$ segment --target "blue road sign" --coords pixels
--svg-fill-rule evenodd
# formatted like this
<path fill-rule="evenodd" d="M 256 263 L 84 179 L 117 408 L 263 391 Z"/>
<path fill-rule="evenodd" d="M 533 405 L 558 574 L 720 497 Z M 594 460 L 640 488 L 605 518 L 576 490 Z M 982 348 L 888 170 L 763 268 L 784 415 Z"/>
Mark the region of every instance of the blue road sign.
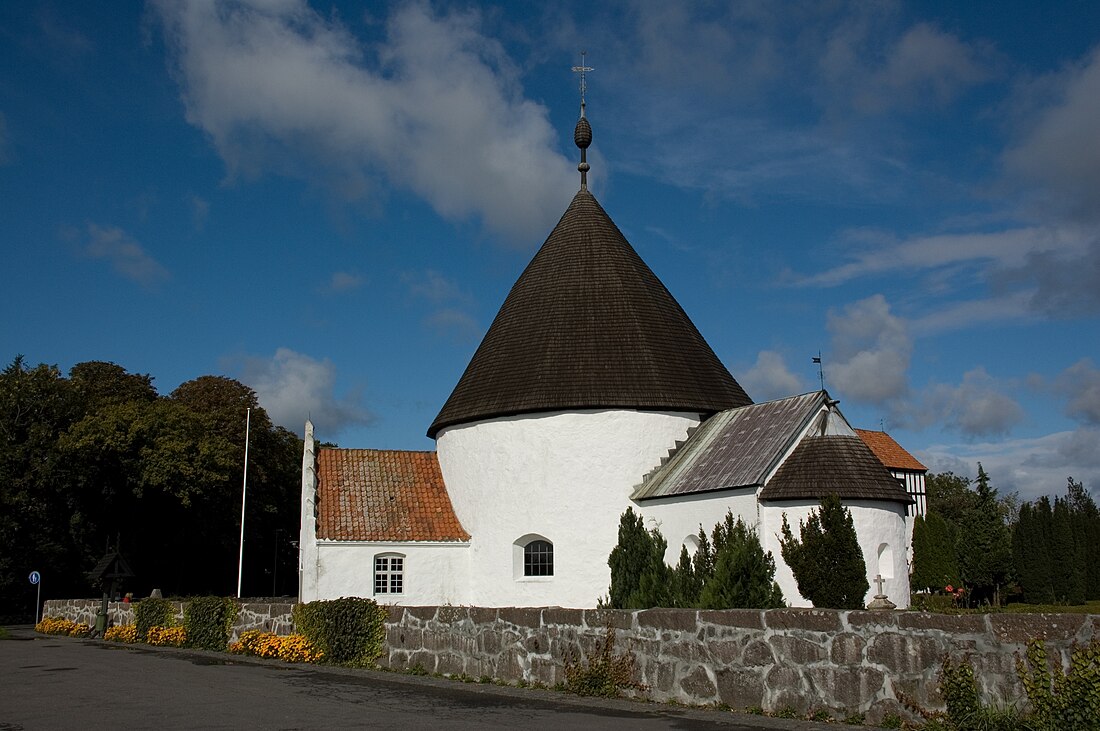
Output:
<path fill-rule="evenodd" d="M 29 576 L 29 580 L 32 585 L 36 585 L 40 583 L 41 579 L 41 574 L 37 571 L 32 571 Z"/>

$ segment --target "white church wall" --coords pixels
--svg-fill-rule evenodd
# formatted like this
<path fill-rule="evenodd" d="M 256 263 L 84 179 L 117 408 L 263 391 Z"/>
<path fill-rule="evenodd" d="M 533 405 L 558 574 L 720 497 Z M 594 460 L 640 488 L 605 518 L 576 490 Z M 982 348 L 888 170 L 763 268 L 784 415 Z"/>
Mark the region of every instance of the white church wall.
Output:
<path fill-rule="evenodd" d="M 592 410 L 580 412 L 556 412 L 500 418 L 447 428 L 437 436 L 437 457 L 457 516 L 470 535 L 470 603 L 487 606 L 535 606 L 594 607 L 598 598 L 607 594 L 610 578 L 607 558 L 616 542 L 619 519 L 628 505 L 633 486 L 700 420 L 696 414 L 647 412 L 628 410 Z M 524 577 L 518 540 L 539 535 L 554 546 L 554 577 Z"/>
<path fill-rule="evenodd" d="M 756 491 L 753 487 L 744 489 L 701 493 L 642 501 L 636 509 L 644 516 L 646 528 L 659 528 L 668 544 L 664 562 L 673 566 L 678 563 L 682 546 L 688 545 L 689 554 L 693 554 L 697 547 L 695 539 L 701 525 L 709 537 L 715 525 L 724 520 L 727 512 L 732 511 L 734 515 L 742 517 L 747 524 L 754 526 L 758 523 Z"/>
<path fill-rule="evenodd" d="M 850 510 L 867 569 L 869 588 L 864 603 L 869 603 L 879 591 L 874 577 L 881 575 L 884 580 L 883 593 L 899 608 L 908 608 L 910 599 L 907 554 L 908 529 L 904 505 L 884 501 L 844 500 L 844 506 Z M 795 607 L 808 607 L 812 604 L 800 594 L 791 569 L 782 559 L 779 542 L 784 513 L 794 535 L 798 535 L 800 522 L 805 521 L 809 514 L 820 507 L 820 501 L 800 500 L 762 503 L 760 510 L 761 522 L 760 535 L 764 550 L 771 551 L 776 562 L 776 578 L 788 603 Z"/>
<path fill-rule="evenodd" d="M 318 541 L 316 545 L 317 562 L 314 580 L 303 600 L 332 599 L 347 596 L 371 598 L 381 604 L 420 606 L 471 603 L 468 596 L 469 578 L 469 549 L 466 543 Z M 374 593 L 374 558 L 379 555 L 403 557 L 403 589 L 401 593 Z"/>

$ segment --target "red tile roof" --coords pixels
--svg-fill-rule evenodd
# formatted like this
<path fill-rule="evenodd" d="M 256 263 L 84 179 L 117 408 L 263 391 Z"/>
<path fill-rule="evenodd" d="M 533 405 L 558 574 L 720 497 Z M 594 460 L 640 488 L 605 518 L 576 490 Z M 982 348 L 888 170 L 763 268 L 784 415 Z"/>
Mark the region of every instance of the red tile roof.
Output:
<path fill-rule="evenodd" d="M 321 448 L 317 456 L 318 487 L 317 492 L 318 539 L 370 541 L 466 541 L 470 537 L 457 519 L 445 487 L 435 452 Z"/>
<path fill-rule="evenodd" d="M 902 447 L 888 434 L 884 432 L 859 429 L 854 429 L 857 434 L 887 468 L 903 470 L 926 471 L 928 469 Z"/>

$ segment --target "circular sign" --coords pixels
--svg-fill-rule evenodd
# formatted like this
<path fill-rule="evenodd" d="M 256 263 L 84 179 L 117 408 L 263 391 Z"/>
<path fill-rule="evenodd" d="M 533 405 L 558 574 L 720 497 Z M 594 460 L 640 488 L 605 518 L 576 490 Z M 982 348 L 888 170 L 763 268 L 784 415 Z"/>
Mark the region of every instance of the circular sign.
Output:
<path fill-rule="evenodd" d="M 36 585 L 40 583 L 41 579 L 41 574 L 37 571 L 32 571 L 29 576 L 29 580 L 32 585 Z"/>

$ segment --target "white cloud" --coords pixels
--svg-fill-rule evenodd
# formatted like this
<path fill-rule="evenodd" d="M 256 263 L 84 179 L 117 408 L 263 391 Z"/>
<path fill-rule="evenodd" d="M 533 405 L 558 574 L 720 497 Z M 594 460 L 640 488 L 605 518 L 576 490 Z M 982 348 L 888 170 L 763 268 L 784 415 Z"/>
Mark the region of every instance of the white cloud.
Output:
<path fill-rule="evenodd" d="M 92 258 L 108 260 L 115 271 L 125 277 L 145 286 L 152 286 L 170 277 L 168 271 L 143 249 L 140 244 L 118 227 L 102 227 L 90 222 L 87 226 L 89 240 L 83 250 L 84 254 Z"/>
<path fill-rule="evenodd" d="M 424 323 L 439 336 L 446 337 L 457 343 L 462 343 L 475 341 L 482 331 L 476 319 L 465 311 L 453 308 L 443 308 L 433 312 L 425 318 Z"/>
<path fill-rule="evenodd" d="M 906 321 L 890 313 L 890 307 L 883 295 L 877 294 L 866 299 L 850 304 L 840 313 L 830 310 L 827 319 L 827 327 L 832 337 L 831 359 L 825 362 L 826 384 L 840 397 L 876 404 L 882 404 L 903 397 L 908 390 L 907 373 L 913 348 Z"/>
<path fill-rule="evenodd" d="M 1071 417 L 1091 426 L 1100 426 L 1100 371 L 1090 358 L 1084 358 L 1068 368 L 1055 380 L 1055 390 L 1067 398 L 1066 413 Z"/>
<path fill-rule="evenodd" d="M 805 391 L 803 382 L 789 370 L 782 355 L 774 351 L 760 351 L 754 365 L 737 379 L 754 400 L 758 402 L 794 395 Z"/>
<path fill-rule="evenodd" d="M 1018 491 L 1022 499 L 1030 500 L 1045 494 L 1064 494 L 1067 476 L 1083 481 L 1087 489 L 1096 490 L 1100 487 L 1100 430 L 1093 428 L 1080 428 L 1074 431 L 1059 432 L 1032 438 L 998 440 L 993 442 L 954 444 L 937 444 L 916 452 L 916 456 L 933 472 L 951 471 L 973 477 L 976 473 L 976 464 L 980 462 L 989 474 L 993 485 L 1002 494 Z"/>
<path fill-rule="evenodd" d="M 156 3 L 182 88 L 188 121 L 206 131 L 231 172 L 260 173 L 270 169 L 328 183 L 355 197 L 378 196 L 388 184 L 403 187 L 426 199 L 441 216 L 457 220 L 479 215 L 487 227 L 517 246 L 532 246 L 550 228 L 577 182 L 570 162 L 556 151 L 558 135 L 550 125 L 546 108 L 523 97 L 518 73 L 499 44 L 482 33 L 477 12 L 434 14 L 426 4 L 400 5 L 388 19 L 385 40 L 365 48 L 339 22 L 320 15 L 301 0 L 274 2 Z"/>
<path fill-rule="evenodd" d="M 959 386 L 936 384 L 926 389 L 919 395 L 918 402 L 909 406 L 913 412 L 909 418 L 927 424 L 938 422 L 970 438 L 1005 435 L 1023 419 L 1024 413 L 1019 404 L 1004 392 L 1005 386 L 989 375 L 983 368 L 979 367 L 965 373 Z"/>
<path fill-rule="evenodd" d="M 430 269 L 419 272 L 404 272 L 401 277 L 409 292 L 415 298 L 430 303 L 434 309 L 423 320 L 423 324 L 439 336 L 447 338 L 456 343 L 463 343 L 478 339 L 482 331 L 476 319 L 468 310 L 474 305 L 474 298 L 462 290 L 456 282 L 435 270 Z"/>
<path fill-rule="evenodd" d="M 1100 145 L 1096 144 L 1097 132 L 1100 127 L 1100 46 L 1079 64 L 1055 77 L 1041 80 L 1044 87 L 1058 89 L 1054 102 L 1036 112 L 1026 125 L 1027 131 L 1017 145 L 1004 154 L 1006 172 L 1040 183 L 1046 188 L 1045 205 L 1065 211 L 1074 216 L 1093 222 L 1100 220 Z"/>
<path fill-rule="evenodd" d="M 462 291 L 456 282 L 435 270 L 430 269 L 420 272 L 406 272 L 401 275 L 402 282 L 407 286 L 409 293 L 415 297 L 434 303 L 453 301 L 470 302 L 470 297 Z"/>
<path fill-rule="evenodd" d="M 260 402 L 274 422 L 300 434 L 307 416 L 326 433 L 337 434 L 351 426 L 369 424 L 374 418 L 355 395 L 337 396 L 335 390 L 336 376 L 335 367 L 328 359 L 318 360 L 286 348 L 279 348 L 271 359 L 247 358 L 243 361 L 242 380 L 256 391 Z"/>

